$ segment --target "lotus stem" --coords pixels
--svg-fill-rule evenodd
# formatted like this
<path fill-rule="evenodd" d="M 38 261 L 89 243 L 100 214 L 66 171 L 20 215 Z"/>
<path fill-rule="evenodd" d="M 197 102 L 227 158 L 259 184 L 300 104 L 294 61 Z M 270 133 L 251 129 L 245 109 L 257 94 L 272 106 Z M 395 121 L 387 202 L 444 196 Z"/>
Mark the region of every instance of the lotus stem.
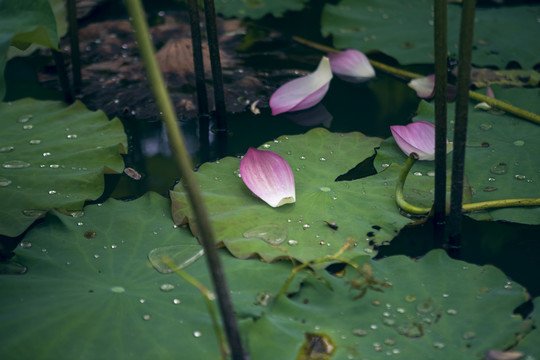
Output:
<path fill-rule="evenodd" d="M 233 360 L 239 360 L 244 359 L 244 354 L 226 280 L 223 268 L 216 247 L 215 237 L 203 199 L 193 169 L 192 163 L 186 148 L 184 139 L 178 124 L 178 119 L 156 59 L 154 47 L 150 39 L 148 25 L 146 21 L 143 8 L 140 0 L 126 0 L 125 2 L 134 30 L 149 81 L 164 122 L 175 162 L 182 176 L 183 183 L 191 206 L 195 214 L 195 220 L 200 231 L 200 239 L 206 254 L 206 258 L 215 291 L 218 297 L 218 301 Z"/>
<path fill-rule="evenodd" d="M 68 21 L 69 25 L 70 55 L 71 59 L 73 82 L 73 86 L 75 94 L 78 94 L 80 91 L 82 86 L 81 65 L 80 56 L 79 41 L 78 30 L 76 0 L 67 0 Z"/>
<path fill-rule="evenodd" d="M 471 64 L 472 66 L 472 43 L 474 27 L 474 17 L 476 0 L 464 0 L 462 7 L 460 32 L 458 70 L 457 79 L 457 90 L 455 110 L 455 119 L 453 149 L 452 164 L 451 193 L 450 197 L 449 234 L 450 255 L 455 257 L 458 253 L 461 246 L 462 216 L 463 188 L 464 183 L 465 163 L 466 144 L 468 120 L 468 110 Z"/>
<path fill-rule="evenodd" d="M 415 215 L 427 215 L 431 210 L 431 208 L 418 207 L 408 203 L 404 198 L 403 191 L 404 185 L 407 177 L 411 169 L 414 164 L 418 159 L 418 155 L 414 152 L 409 155 L 406 161 L 397 180 L 396 189 L 395 199 L 397 204 L 399 208 L 410 214 Z"/>
<path fill-rule="evenodd" d="M 435 164 L 435 190 L 433 211 L 434 213 L 435 224 L 444 224 L 446 213 L 446 164 L 447 142 L 447 0 L 435 0 L 434 7 L 435 16 L 434 37 L 435 59 Z"/>
<path fill-rule="evenodd" d="M 472 99 L 483 102 L 511 114 L 540 125 L 540 115 L 528 111 L 499 100 L 477 93 L 469 89 L 469 97 Z M 396 68 L 374 60 L 369 60 L 374 68 L 397 77 L 407 79 L 412 79 L 424 77 L 425 75 L 420 74 Z M 293 36 L 293 40 L 305 45 L 323 52 L 339 53 L 341 51 L 331 47 L 316 43 L 306 39 L 297 36 Z"/>

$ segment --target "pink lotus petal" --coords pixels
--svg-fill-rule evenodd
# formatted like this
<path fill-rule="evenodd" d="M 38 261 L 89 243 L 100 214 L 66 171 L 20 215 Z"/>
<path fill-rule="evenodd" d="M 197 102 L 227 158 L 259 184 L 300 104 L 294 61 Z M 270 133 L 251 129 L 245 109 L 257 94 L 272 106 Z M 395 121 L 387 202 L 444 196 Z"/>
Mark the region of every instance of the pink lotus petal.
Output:
<path fill-rule="evenodd" d="M 402 151 L 408 156 L 413 152 L 417 153 L 419 156 L 419 160 L 433 160 L 435 155 L 435 126 L 427 121 L 419 121 L 403 126 L 391 126 L 391 131 L 396 142 Z"/>
<path fill-rule="evenodd" d="M 320 62 L 315 72 L 305 76 L 286 83 L 276 90 L 270 99 L 270 105 L 273 115 L 291 111 L 296 111 L 309 108 L 320 102 L 328 90 L 330 81 L 332 78 L 332 74 L 329 61 L 327 57 L 323 57 Z"/>
<path fill-rule="evenodd" d="M 434 96 L 435 79 L 435 75 L 433 74 L 426 77 L 418 78 L 411 80 L 408 84 L 409 87 L 416 91 L 418 97 L 423 98 L 430 98 Z"/>
<path fill-rule="evenodd" d="M 245 184 L 254 194 L 273 207 L 277 207 L 289 203 L 295 203 L 295 185 L 293 173 L 289 165 L 284 158 L 273 152 L 249 148 L 248 151 L 241 160 L 239 168 L 241 177 Z"/>
<path fill-rule="evenodd" d="M 330 65 L 333 73 L 343 80 L 355 83 L 364 82 L 374 77 L 375 77 L 375 72 L 368 59 L 361 51 L 351 49 L 336 53 L 327 54 L 330 61 Z"/>
<path fill-rule="evenodd" d="M 494 99 L 495 97 L 494 93 L 492 89 L 488 83 L 486 86 L 486 96 Z"/>

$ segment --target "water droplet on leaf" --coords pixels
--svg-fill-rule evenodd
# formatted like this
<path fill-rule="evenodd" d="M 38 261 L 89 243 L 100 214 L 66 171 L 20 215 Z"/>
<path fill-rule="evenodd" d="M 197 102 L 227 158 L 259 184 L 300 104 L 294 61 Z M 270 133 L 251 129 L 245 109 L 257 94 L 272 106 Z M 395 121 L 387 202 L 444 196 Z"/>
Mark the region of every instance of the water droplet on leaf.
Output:
<path fill-rule="evenodd" d="M 7 169 L 18 169 L 30 167 L 31 165 L 30 163 L 20 160 L 10 160 L 5 162 L 4 162 L 2 166 Z"/>

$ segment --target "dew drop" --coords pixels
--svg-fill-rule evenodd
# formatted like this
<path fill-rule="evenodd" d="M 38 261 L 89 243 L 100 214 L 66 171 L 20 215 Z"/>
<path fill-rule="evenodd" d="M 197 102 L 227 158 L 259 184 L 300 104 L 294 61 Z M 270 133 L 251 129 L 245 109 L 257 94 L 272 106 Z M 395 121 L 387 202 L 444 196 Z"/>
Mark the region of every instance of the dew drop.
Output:
<path fill-rule="evenodd" d="M 367 335 L 367 331 L 363 329 L 357 328 L 358 329 L 353 329 L 352 331 L 353 335 L 357 336 L 362 337 Z"/>
<path fill-rule="evenodd" d="M 174 299 L 173 300 L 173 304 L 177 305 L 181 303 L 181 300 L 177 298 L 176 298 Z"/>
<path fill-rule="evenodd" d="M 457 310 L 453 309 L 448 309 L 447 312 L 449 315 L 457 315 L 458 311 L 457 313 Z"/>
<path fill-rule="evenodd" d="M 2 166 L 7 169 L 16 169 L 27 168 L 31 166 L 31 164 L 27 162 L 19 160 L 11 160 L 4 162 Z"/>
<path fill-rule="evenodd" d="M 385 169 L 389 167 L 391 165 L 387 163 L 384 163 L 380 166 L 384 169 Z"/>
<path fill-rule="evenodd" d="M 305 160 L 306 158 L 306 157 L 302 155 L 303 156 L 298 157 L 301 159 L 299 160 Z"/>
<path fill-rule="evenodd" d="M 197 338 L 201 337 L 202 335 L 203 334 L 199 331 L 194 331 L 193 334 L 194 337 Z"/>
<path fill-rule="evenodd" d="M 269 144 L 264 144 L 262 147 L 267 149 L 271 147 L 271 145 Z"/>
<path fill-rule="evenodd" d="M 24 241 L 19 244 L 21 248 L 27 249 L 32 247 L 32 243 L 29 241 Z"/>
<path fill-rule="evenodd" d="M 141 299 L 140 297 L 139 302 L 142 304 L 146 303 L 146 299 L 142 298 Z"/>
<path fill-rule="evenodd" d="M 513 176 L 515 177 L 514 178 L 517 180 L 526 180 L 526 176 L 525 175 L 517 174 Z"/>
<path fill-rule="evenodd" d="M 267 224 L 265 225 L 257 226 L 246 231 L 242 234 L 246 238 L 258 238 L 272 245 L 277 245 L 281 243 L 286 239 L 287 235 L 287 231 L 284 225 L 272 224 Z"/>
<path fill-rule="evenodd" d="M 110 288 L 111 291 L 115 293 L 121 293 L 125 292 L 125 288 L 121 286 L 114 286 Z"/>
<path fill-rule="evenodd" d="M 48 194 L 53 195 L 57 194 L 58 193 L 54 190 L 50 190 L 49 189 Z"/>
<path fill-rule="evenodd" d="M 99 254 L 95 254 L 92 256 L 96 259 L 97 259 L 101 256 Z"/>
<path fill-rule="evenodd" d="M 433 345 L 433 347 L 440 350 L 444 348 L 445 346 L 445 344 L 441 342 L 434 342 Z"/>
<path fill-rule="evenodd" d="M 77 223 L 78 226 L 82 226 L 85 224 L 81 221 L 80 221 L 78 222 Z"/>
<path fill-rule="evenodd" d="M 414 172 L 413 175 L 418 176 L 422 176 L 423 174 L 421 172 L 417 171 L 418 172 Z"/>
<path fill-rule="evenodd" d="M 33 129 L 33 125 L 29 124 L 25 125 L 23 127 L 24 130 L 28 130 Z"/>
<path fill-rule="evenodd" d="M 13 151 L 15 148 L 12 146 L 3 146 L 5 147 L 0 147 L 0 153 L 7 153 Z"/>
<path fill-rule="evenodd" d="M 46 210 L 28 209 L 22 211 L 23 215 L 29 217 L 40 218 L 44 216 L 47 212 Z"/>
<path fill-rule="evenodd" d="M 523 146 L 525 143 L 525 141 L 521 140 L 517 140 L 512 143 L 516 146 Z"/>
<path fill-rule="evenodd" d="M 505 162 L 501 162 L 497 164 L 496 164 L 490 168 L 490 172 L 497 175 L 501 175 L 507 173 L 508 167 L 506 163 Z"/>
<path fill-rule="evenodd" d="M 287 241 L 288 245 L 292 246 L 296 246 L 298 245 L 298 241 L 293 239 L 291 239 Z"/>
<path fill-rule="evenodd" d="M 51 156 L 51 153 L 49 152 L 45 152 L 41 155 L 44 157 Z"/>
<path fill-rule="evenodd" d="M 322 157 L 318 160 L 322 161 L 326 161 L 326 158 Z"/>
<path fill-rule="evenodd" d="M 379 327 L 375 324 L 371 324 L 370 327 L 372 330 L 375 330 Z"/>
<path fill-rule="evenodd" d="M 55 169 L 60 167 L 60 165 L 58 164 L 50 164 L 49 166 L 50 168 L 54 168 Z"/>
<path fill-rule="evenodd" d="M 497 179 L 491 177 L 489 178 L 488 179 L 489 182 L 493 182 Z"/>
<path fill-rule="evenodd" d="M 151 318 L 150 314 L 144 314 L 143 316 L 143 320 L 147 321 L 151 319 Z"/>
<path fill-rule="evenodd" d="M 164 292 L 168 292 L 172 291 L 175 287 L 173 284 L 167 283 L 165 283 L 160 286 L 160 290 Z"/>
<path fill-rule="evenodd" d="M 305 224 L 301 227 L 304 229 L 310 228 L 310 225 L 309 224 Z"/>
<path fill-rule="evenodd" d="M 2 187 L 9 186 L 12 182 L 11 180 L 3 177 L 0 177 L 0 187 Z"/>
<path fill-rule="evenodd" d="M 25 123 L 31 120 L 33 116 L 34 115 L 29 114 L 28 115 L 24 115 L 19 118 L 18 121 L 20 123 Z"/>
<path fill-rule="evenodd" d="M 29 144 L 32 145 L 39 145 L 41 142 L 41 140 L 37 139 L 31 139 L 33 140 L 29 140 Z"/>
<path fill-rule="evenodd" d="M 491 129 L 493 125 L 489 123 L 483 123 L 480 125 L 480 129 L 486 131 Z"/>
<path fill-rule="evenodd" d="M 328 187 L 320 187 L 320 190 L 324 192 L 328 192 L 332 190 Z"/>

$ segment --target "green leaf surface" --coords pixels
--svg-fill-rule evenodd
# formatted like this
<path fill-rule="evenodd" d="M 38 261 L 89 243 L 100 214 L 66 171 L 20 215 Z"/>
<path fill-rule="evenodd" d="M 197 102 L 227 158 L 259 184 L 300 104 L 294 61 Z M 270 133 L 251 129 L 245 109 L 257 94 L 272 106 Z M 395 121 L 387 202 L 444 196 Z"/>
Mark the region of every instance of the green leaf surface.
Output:
<path fill-rule="evenodd" d="M 142 359 L 219 359 L 219 348 L 202 293 L 175 274 L 161 274 L 153 268 L 147 258 L 148 253 L 155 248 L 170 246 L 200 247 L 189 231 L 175 227 L 170 217 L 170 201 L 154 193 L 148 194 L 132 202 L 109 200 L 101 205 L 86 206 L 84 217 L 75 218 L 53 211 L 46 217 L 46 221 L 30 230 L 12 260 L 28 267 L 26 275 L 0 275 L 0 345 L 3 360 L 69 358 L 100 360 L 137 358 Z M 232 298 L 239 317 L 259 316 L 268 309 L 257 302 L 258 294 L 276 295 L 290 272 L 290 263 L 266 264 L 259 261 L 238 260 L 222 251 L 222 260 L 225 267 Z M 211 290 L 211 286 L 205 259 L 200 259 L 185 270 Z M 298 288 L 297 282 L 291 288 Z"/>
<path fill-rule="evenodd" d="M 373 154 L 381 139 L 367 137 L 360 133 L 333 133 L 321 128 L 316 128 L 303 135 L 283 136 L 258 148 L 273 151 L 284 157 L 291 167 L 295 178 L 296 190 L 296 202 L 273 209 L 251 193 L 238 175 L 240 159 L 229 157 L 220 160 L 216 163 L 203 164 L 196 173 L 216 236 L 236 257 L 245 258 L 258 255 L 267 261 L 283 258 L 291 258 L 306 262 L 336 253 L 347 243 L 353 245 L 343 256 L 350 258 L 360 254 L 376 255 L 372 245 L 379 245 L 390 240 L 411 220 L 400 215 L 394 200 L 395 184 L 400 167 L 395 166 L 376 176 L 350 181 L 334 181 L 339 177 Z M 193 215 L 181 182 L 171 193 L 173 204 L 173 217 L 178 224 L 188 222 L 194 234 L 198 235 L 198 230 L 192 220 Z M 260 232 L 267 232 L 266 240 L 252 234 Z M 338 228 L 334 229 L 327 223 L 335 223 Z"/>
<path fill-rule="evenodd" d="M 469 110 L 465 173 L 473 192 L 471 202 L 477 202 L 521 198 L 540 198 L 540 168 L 537 155 L 540 151 L 540 144 L 538 140 L 540 129 L 538 125 L 526 121 L 506 114 L 495 114 L 475 109 L 472 103 Z M 416 196 L 432 191 L 434 186 L 434 178 L 426 175 L 433 175 L 434 163 L 427 161 L 418 161 L 411 171 L 422 176 L 409 176 L 405 185 L 407 200 L 413 204 L 431 207 L 433 196 Z M 530 207 L 528 208 L 505 208 L 488 210 L 466 215 L 478 220 L 503 220 L 526 224 L 540 224 L 540 207 Z M 404 164 L 406 158 L 391 136 L 382 143 L 375 160 L 375 168 L 380 171 L 390 164 Z M 514 103 L 519 103 L 518 97 L 538 96 L 538 90 L 516 89 L 504 89 L 495 86 L 496 97 Z M 434 122 L 434 109 L 432 105 L 422 101 L 418 109 L 415 121 L 421 120 Z M 454 106 L 448 106 L 448 137 L 451 141 L 453 137 Z M 531 111 L 540 112 L 538 102 L 532 102 L 528 104 Z M 451 152 L 448 156 L 448 170 L 451 166 Z"/>
<path fill-rule="evenodd" d="M 5 91 L 4 75 L 3 75 L 6 63 L 6 55 L 10 45 L 12 45 L 22 50 L 26 49 L 32 44 L 36 44 L 51 48 L 57 48 L 58 40 L 57 27 L 54 15 L 48 0 L 21 1 L 17 0 L 0 0 L 0 43 L 0 76 L 0 100 L 4 99 Z"/>
<path fill-rule="evenodd" d="M 104 172 L 122 173 L 124 165 L 121 155 L 127 148 L 127 140 L 120 120 L 116 118 L 110 121 L 102 111 L 90 112 L 82 103 L 77 102 L 70 106 L 60 102 L 23 99 L 10 103 L 0 103 L 1 122 L 3 127 L 0 137 L 0 197 L 2 201 L 0 212 L 0 234 L 11 236 L 19 235 L 38 218 L 42 216 L 50 209 L 59 208 L 71 211 L 81 210 L 85 200 L 96 199 L 104 192 Z"/>
<path fill-rule="evenodd" d="M 366 52 L 372 50 L 379 50 L 397 59 L 401 64 L 434 63 L 433 36 L 433 3 L 425 0 L 398 2 L 391 0 L 342 0 L 338 5 L 325 5 L 322 18 L 322 32 L 324 36 L 332 35 L 334 46 L 340 49 L 353 48 Z M 534 37 L 540 35 L 540 28 L 537 22 L 540 11 L 540 6 L 487 7 L 476 7 L 473 45 L 473 64 L 480 66 L 496 66 L 503 69 L 511 61 L 518 61 L 523 68 L 530 69 L 540 61 L 540 56 L 531 42 Z M 461 6 L 457 4 L 448 4 L 448 47 L 450 56 L 457 59 Z"/>
<path fill-rule="evenodd" d="M 267 14 L 271 14 L 277 17 L 281 16 L 286 11 L 302 10 L 307 0 L 216 0 L 215 3 L 216 11 L 226 17 L 235 17 L 257 19 L 261 18 Z"/>
<path fill-rule="evenodd" d="M 318 282 L 306 281 L 300 292 L 291 297 L 281 297 L 263 317 L 248 328 L 251 357 L 258 360 L 273 359 L 313 359 L 317 349 L 325 348 L 322 341 L 311 341 L 311 357 L 301 357 L 308 333 L 320 338 L 324 337 L 333 345 L 332 357 L 319 357 L 323 359 L 379 359 L 397 356 L 404 359 L 483 359 L 489 349 L 502 350 L 514 344 L 530 330 L 530 323 L 513 314 L 513 310 L 527 299 L 524 289 L 517 284 L 509 282 L 506 276 L 498 269 L 489 265 L 481 267 L 450 259 L 443 250 L 433 250 L 417 262 L 403 256 L 395 256 L 371 263 L 375 278 L 391 283 L 391 287 L 384 287 L 382 292 L 370 290 L 360 299 L 353 300 L 358 291 L 351 290 L 347 282 L 353 281 L 356 274 L 348 267 L 345 279 L 338 279 L 328 275 L 323 276 L 332 286 L 332 291 Z"/>

